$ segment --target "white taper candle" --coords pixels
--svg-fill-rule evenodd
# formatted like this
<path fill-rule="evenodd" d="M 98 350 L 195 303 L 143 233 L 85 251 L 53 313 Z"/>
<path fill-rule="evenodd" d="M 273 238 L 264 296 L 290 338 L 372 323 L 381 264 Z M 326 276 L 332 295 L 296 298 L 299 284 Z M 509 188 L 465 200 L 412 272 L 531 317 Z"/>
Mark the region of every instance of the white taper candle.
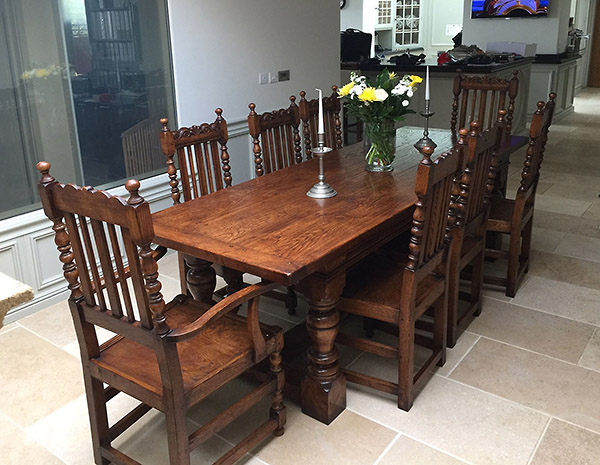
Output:
<path fill-rule="evenodd" d="M 429 79 L 429 66 L 427 66 L 426 69 L 426 73 L 425 92 L 425 100 L 430 100 L 430 96 Z"/>
<path fill-rule="evenodd" d="M 316 90 L 318 91 L 319 95 L 319 103 L 318 124 L 318 133 L 320 134 L 325 134 L 324 127 L 323 105 L 322 98 L 322 90 L 317 88 Z"/>

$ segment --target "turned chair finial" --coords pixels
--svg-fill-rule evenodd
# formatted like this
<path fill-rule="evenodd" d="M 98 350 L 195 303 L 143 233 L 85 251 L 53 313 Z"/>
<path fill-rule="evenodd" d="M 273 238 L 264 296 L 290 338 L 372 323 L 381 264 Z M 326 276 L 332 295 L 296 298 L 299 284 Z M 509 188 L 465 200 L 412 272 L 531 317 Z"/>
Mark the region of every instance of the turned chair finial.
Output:
<path fill-rule="evenodd" d="M 125 187 L 130 195 L 127 201 L 128 205 L 137 205 L 144 202 L 144 198 L 139 195 L 140 182 L 134 179 L 130 179 L 125 183 Z"/>

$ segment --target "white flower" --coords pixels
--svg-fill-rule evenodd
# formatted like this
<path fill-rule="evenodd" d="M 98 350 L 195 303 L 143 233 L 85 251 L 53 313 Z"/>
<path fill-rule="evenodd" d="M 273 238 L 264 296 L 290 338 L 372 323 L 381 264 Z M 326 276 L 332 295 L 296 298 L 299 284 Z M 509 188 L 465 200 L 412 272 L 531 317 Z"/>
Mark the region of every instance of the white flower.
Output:
<path fill-rule="evenodd" d="M 388 96 L 388 93 L 383 89 L 379 88 L 374 91 L 376 100 L 382 102 L 386 100 Z"/>
<path fill-rule="evenodd" d="M 407 100 L 403 100 L 402 102 L 402 106 L 405 107 L 409 105 L 409 101 Z"/>
<path fill-rule="evenodd" d="M 413 96 L 413 92 L 411 88 L 409 88 L 406 93 L 407 97 L 411 98 Z"/>
<path fill-rule="evenodd" d="M 355 85 L 352 89 L 350 89 L 349 93 L 351 97 L 352 98 L 357 97 L 362 94 L 362 93 L 364 89 L 363 87 L 359 85 Z"/>
<path fill-rule="evenodd" d="M 404 95 L 409 89 L 410 88 L 401 82 L 397 84 L 391 92 L 394 95 Z"/>

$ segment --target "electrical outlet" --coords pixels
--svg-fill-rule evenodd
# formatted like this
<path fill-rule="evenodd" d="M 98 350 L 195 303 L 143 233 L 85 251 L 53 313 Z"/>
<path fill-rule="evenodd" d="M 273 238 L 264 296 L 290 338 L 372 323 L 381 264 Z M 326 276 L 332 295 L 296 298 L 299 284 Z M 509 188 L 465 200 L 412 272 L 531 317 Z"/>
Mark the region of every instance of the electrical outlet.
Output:
<path fill-rule="evenodd" d="M 259 73 L 259 85 L 269 84 L 269 73 Z"/>
<path fill-rule="evenodd" d="M 290 70 L 280 70 L 282 71 L 278 71 L 278 81 L 286 81 L 290 80 Z"/>
<path fill-rule="evenodd" d="M 276 83 L 278 82 L 278 78 L 277 73 L 273 72 L 270 72 L 269 75 L 269 82 L 272 83 Z"/>

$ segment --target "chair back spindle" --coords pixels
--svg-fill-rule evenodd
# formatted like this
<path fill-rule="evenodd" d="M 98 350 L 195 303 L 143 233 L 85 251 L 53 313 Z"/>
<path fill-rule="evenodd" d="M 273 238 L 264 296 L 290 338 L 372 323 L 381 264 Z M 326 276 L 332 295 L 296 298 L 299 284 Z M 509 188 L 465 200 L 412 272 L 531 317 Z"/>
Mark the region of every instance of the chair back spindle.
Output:
<path fill-rule="evenodd" d="M 165 303 L 160 292 L 161 284 L 158 278 L 158 268 L 150 246 L 154 236 L 149 206 L 139 194 L 139 181 L 131 180 L 125 184 L 130 197 L 126 200 L 92 188 L 58 183 L 49 173 L 50 163 L 41 162 L 36 166 L 43 176 L 38 188 L 45 213 L 54 222 L 55 240 L 71 294 L 70 301 L 82 307 L 87 316 L 94 318 L 94 323 L 116 332 L 126 322 L 163 335 L 169 331 L 163 316 Z"/>
<path fill-rule="evenodd" d="M 232 179 L 227 146 L 228 137 L 227 124 L 222 115 L 222 110 L 218 107 L 215 111 L 217 118 L 213 123 L 205 123 L 188 127 L 183 127 L 174 131 L 169 130 L 167 118 L 160 119 L 162 126 L 161 135 L 161 145 L 163 153 L 167 159 L 167 172 L 170 180 L 171 194 L 174 204 L 180 203 L 182 190 L 184 202 L 216 191 L 231 186 Z M 178 166 L 182 188 L 180 192 L 177 172 Z"/>
<path fill-rule="evenodd" d="M 413 225 L 411 231 L 407 270 L 415 271 L 437 257 L 441 261 L 440 252 L 446 249 L 447 242 L 449 238 L 448 231 L 450 196 L 452 192 L 454 178 L 462 157 L 462 146 L 457 145 L 448 152 L 441 154 L 434 162 L 431 158 L 433 150 L 430 146 L 422 149 L 423 158 L 418 167 L 415 191 L 418 198 L 413 216 Z"/>
<path fill-rule="evenodd" d="M 511 135 L 515 101 L 518 91 L 518 71 L 513 71 L 513 76 L 509 79 L 481 76 L 466 76 L 459 71 L 454 81 L 453 88 L 454 95 L 451 114 L 451 129 L 454 139 L 458 139 L 458 128 L 469 127 L 471 121 L 478 121 L 480 130 L 490 129 L 495 123 L 499 109 L 506 109 L 506 115 L 504 129 L 506 135 Z"/>
<path fill-rule="evenodd" d="M 288 108 L 257 114 L 255 110 L 257 106 L 253 103 L 249 104 L 250 112 L 248 118 L 249 133 L 252 139 L 256 176 L 260 176 L 301 162 L 302 158 L 301 140 L 299 133 L 300 118 L 298 106 L 295 102 L 295 96 L 290 96 L 290 104 Z"/>

